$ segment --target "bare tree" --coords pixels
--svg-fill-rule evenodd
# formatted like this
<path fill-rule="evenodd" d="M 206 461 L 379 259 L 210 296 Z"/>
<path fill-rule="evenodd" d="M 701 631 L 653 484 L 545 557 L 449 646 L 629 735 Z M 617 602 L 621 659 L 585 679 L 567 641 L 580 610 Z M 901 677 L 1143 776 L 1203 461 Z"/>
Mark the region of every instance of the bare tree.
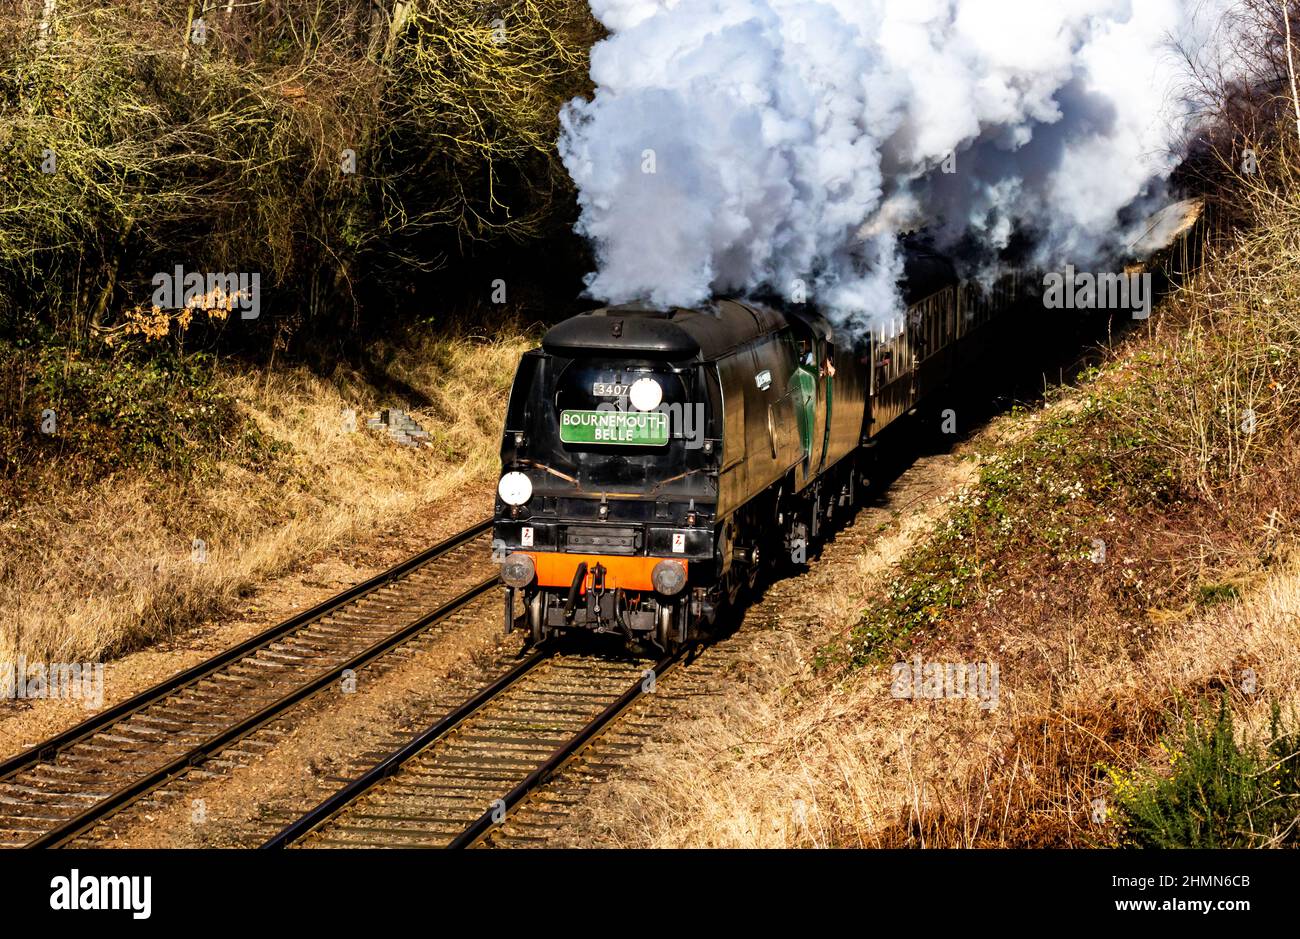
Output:
<path fill-rule="evenodd" d="M 1291 18 L 1289 12 L 1289 5 L 1288 0 L 1282 0 L 1282 10 L 1285 29 L 1285 37 L 1287 60 L 1292 99 L 1295 111 L 1297 137 L 1300 138 L 1300 93 L 1297 89 L 1296 72 L 1292 40 Z"/>

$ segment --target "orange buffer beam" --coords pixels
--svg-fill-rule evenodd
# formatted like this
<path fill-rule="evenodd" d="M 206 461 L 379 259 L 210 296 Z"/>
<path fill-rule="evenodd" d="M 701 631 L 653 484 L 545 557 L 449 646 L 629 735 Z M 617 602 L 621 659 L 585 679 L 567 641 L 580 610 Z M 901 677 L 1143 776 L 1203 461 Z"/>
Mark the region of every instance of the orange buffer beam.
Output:
<path fill-rule="evenodd" d="M 591 571 L 598 563 L 605 568 L 605 585 L 607 589 L 619 588 L 631 591 L 653 591 L 652 572 L 655 565 L 665 559 L 657 557 L 642 557 L 591 555 L 542 552 L 522 552 L 532 558 L 536 567 L 538 586 L 570 588 L 579 563 L 586 562 L 588 572 L 583 584 L 583 593 L 593 581 Z"/>

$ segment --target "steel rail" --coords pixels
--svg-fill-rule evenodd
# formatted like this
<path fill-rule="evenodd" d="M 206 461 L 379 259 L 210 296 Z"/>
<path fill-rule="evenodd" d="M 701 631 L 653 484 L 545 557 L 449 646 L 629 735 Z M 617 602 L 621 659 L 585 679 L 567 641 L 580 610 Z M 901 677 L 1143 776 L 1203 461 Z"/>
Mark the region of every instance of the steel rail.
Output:
<path fill-rule="evenodd" d="M 232 663 L 253 653 L 302 627 L 327 616 L 341 607 L 407 575 L 412 571 L 461 546 L 490 528 L 492 520 L 486 519 L 409 558 L 395 566 L 332 597 L 209 659 L 205 660 L 138 694 L 0 763 L 0 782 L 7 781 L 18 773 L 39 763 L 52 761 L 59 751 L 79 742 L 174 693 L 198 682 Z"/>
<path fill-rule="evenodd" d="M 263 844 L 262 849 L 282 849 L 300 840 L 326 823 L 346 807 L 398 772 L 409 762 L 489 704 L 550 656 L 548 652 L 537 650 L 434 724 L 414 737 L 404 746 L 324 800 Z"/>
<path fill-rule="evenodd" d="M 360 668 L 462 607 L 497 584 L 497 576 L 493 575 L 394 633 L 380 640 L 350 659 L 303 685 L 254 714 L 217 734 L 161 767 L 122 788 L 34 840 L 25 844 L 23 848 L 40 848 L 59 847 L 74 839 L 106 817 L 213 755 L 272 720 L 296 704 L 334 683 L 347 671 Z"/>
<path fill-rule="evenodd" d="M 559 773 L 562 768 L 633 704 L 647 694 L 645 675 L 566 742 L 554 751 L 544 764 L 532 772 L 501 799 L 502 806 L 487 810 L 447 845 L 447 849 L 462 849 L 474 846 L 493 828 L 501 824 L 514 808 Z M 652 666 L 653 681 L 657 681 L 682 659 L 690 647 L 684 646 Z"/>
<path fill-rule="evenodd" d="M 288 825 L 262 845 L 262 849 L 284 849 L 326 826 L 365 795 L 396 775 L 409 763 L 448 736 L 462 724 L 481 713 L 552 654 L 539 649 L 390 755 Z M 551 754 L 543 764 L 532 771 L 489 810 L 475 819 L 448 844 L 448 848 L 470 847 L 507 817 L 510 811 L 551 780 L 567 763 L 578 755 L 613 722 L 646 693 L 645 674 Z M 684 647 L 651 666 L 654 677 L 657 681 L 683 658 L 690 648 Z"/>

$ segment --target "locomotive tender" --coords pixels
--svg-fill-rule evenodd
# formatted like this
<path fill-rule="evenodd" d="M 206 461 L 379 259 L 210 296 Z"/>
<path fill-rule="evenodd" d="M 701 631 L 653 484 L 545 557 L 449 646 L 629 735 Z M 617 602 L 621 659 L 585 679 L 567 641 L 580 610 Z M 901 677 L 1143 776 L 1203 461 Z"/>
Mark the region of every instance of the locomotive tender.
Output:
<path fill-rule="evenodd" d="M 841 335 L 816 312 L 724 298 L 705 309 L 655 310 L 634 304 L 601 308 L 563 321 L 545 333 L 541 347 L 522 356 L 507 410 L 492 541 L 506 591 L 506 630 L 514 628 L 517 599 L 534 642 L 570 628 L 609 632 L 671 650 L 688 640 L 761 575 L 787 561 L 800 562 L 835 511 L 853 506 L 869 475 L 872 449 L 883 431 L 949 382 L 960 361 L 977 357 L 997 321 L 1020 300 L 1019 279 L 1009 274 L 988 291 L 959 280 L 951 264 L 934 254 L 912 250 L 906 264 L 906 315 L 893 332 L 857 338 Z"/>

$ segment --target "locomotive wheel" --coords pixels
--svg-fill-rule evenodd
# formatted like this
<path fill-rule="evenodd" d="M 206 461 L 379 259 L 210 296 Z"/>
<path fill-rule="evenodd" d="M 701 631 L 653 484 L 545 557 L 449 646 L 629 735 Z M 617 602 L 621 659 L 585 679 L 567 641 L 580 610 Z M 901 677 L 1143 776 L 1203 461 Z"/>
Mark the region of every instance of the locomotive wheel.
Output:
<path fill-rule="evenodd" d="M 745 579 L 737 570 L 734 564 L 727 576 L 727 582 L 726 599 L 728 604 L 732 606 L 737 605 L 745 583 Z"/>
<path fill-rule="evenodd" d="M 797 519 L 792 515 L 787 529 L 779 535 L 780 540 L 771 556 L 776 575 L 781 577 L 793 575 L 801 569 L 810 551 L 808 527 L 803 521 Z M 799 541 L 803 541 L 803 562 L 797 560 L 792 545 Z"/>
<path fill-rule="evenodd" d="M 546 637 L 547 632 L 544 619 L 546 610 L 545 597 L 542 591 L 538 590 L 528 599 L 527 604 L 531 643 L 538 646 Z"/>
<path fill-rule="evenodd" d="M 655 637 L 656 644 L 667 653 L 674 652 L 680 644 L 674 613 L 675 606 L 665 604 L 659 606 L 656 614 Z"/>

